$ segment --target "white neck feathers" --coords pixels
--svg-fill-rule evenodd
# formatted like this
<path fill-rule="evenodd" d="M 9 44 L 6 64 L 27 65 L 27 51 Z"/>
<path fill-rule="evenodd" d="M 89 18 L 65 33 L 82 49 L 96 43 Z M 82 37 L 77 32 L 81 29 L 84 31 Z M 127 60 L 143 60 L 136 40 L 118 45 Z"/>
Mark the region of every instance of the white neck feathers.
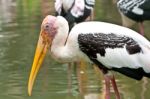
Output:
<path fill-rule="evenodd" d="M 70 52 L 69 49 L 65 44 L 67 37 L 69 33 L 69 28 L 68 23 L 63 17 L 59 16 L 58 15 L 55 25 L 59 26 L 58 27 L 58 29 L 56 34 L 53 40 L 51 47 L 51 51 L 52 57 L 53 55 L 55 59 L 65 62 L 65 61 L 69 61 L 71 56 L 69 53 Z"/>

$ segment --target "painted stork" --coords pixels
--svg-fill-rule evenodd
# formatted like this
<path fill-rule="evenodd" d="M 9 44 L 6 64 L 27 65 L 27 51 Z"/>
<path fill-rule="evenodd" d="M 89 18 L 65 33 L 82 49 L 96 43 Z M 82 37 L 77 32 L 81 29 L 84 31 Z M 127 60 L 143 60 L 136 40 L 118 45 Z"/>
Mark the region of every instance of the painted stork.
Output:
<path fill-rule="evenodd" d="M 120 98 L 113 74 L 112 76 L 110 71 L 116 71 L 134 79 L 138 80 L 142 79 L 143 76 L 150 77 L 150 63 L 149 59 L 150 55 L 150 42 L 142 36 L 136 32 L 132 30 L 125 27 L 120 26 L 113 24 L 102 22 L 90 21 L 92 22 L 83 22 L 76 25 L 75 25 L 69 33 L 69 28 L 68 23 L 63 17 L 59 16 L 55 17 L 55 16 L 48 15 L 43 21 L 39 38 L 31 71 L 28 84 L 28 91 L 29 95 L 31 95 L 33 84 L 36 77 L 38 71 L 43 61 L 47 51 L 49 49 L 52 57 L 57 60 L 61 62 L 74 62 L 80 60 L 84 60 L 88 62 L 91 62 L 97 65 L 104 75 L 105 82 L 106 88 L 106 99 L 110 99 L 110 82 L 111 82 L 114 89 L 116 95 L 116 99 L 120 99 Z"/>
<path fill-rule="evenodd" d="M 68 21 L 69 25 L 69 30 L 71 30 L 71 29 L 74 25 L 75 23 L 79 23 L 85 21 L 89 16 L 91 21 L 92 19 L 93 21 L 93 9 L 95 4 L 95 0 L 55 0 L 55 6 L 56 16 L 62 16 Z"/>
<path fill-rule="evenodd" d="M 139 23 L 139 27 L 141 35 L 144 35 L 144 26 L 143 21 L 146 20 L 150 20 L 150 0 L 118 0 L 117 5 L 118 8 L 120 13 L 121 13 L 123 24 L 125 26 L 130 27 L 130 24 L 131 26 L 134 22 L 132 21 L 135 21 Z"/>

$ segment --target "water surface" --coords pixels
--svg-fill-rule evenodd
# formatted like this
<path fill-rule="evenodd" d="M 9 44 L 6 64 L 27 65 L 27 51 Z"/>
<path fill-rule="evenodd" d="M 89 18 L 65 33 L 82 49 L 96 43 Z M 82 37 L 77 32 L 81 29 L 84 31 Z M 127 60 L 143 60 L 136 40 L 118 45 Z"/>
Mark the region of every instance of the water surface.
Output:
<path fill-rule="evenodd" d="M 40 25 L 43 18 L 48 14 L 53 14 L 53 0 L 0 0 L 0 99 L 104 99 L 105 90 L 104 85 L 103 76 L 97 70 L 90 66 L 85 67 L 86 70 L 83 72 L 78 72 L 77 68 L 73 67 L 71 68 L 72 72 L 71 77 L 68 76 L 67 70 L 68 68 L 66 64 L 59 64 L 48 55 L 47 55 L 36 81 L 33 91 L 33 94 L 30 98 L 27 93 L 27 82 L 31 67 L 35 49 L 40 29 Z M 126 77 L 118 73 L 115 73 L 116 79 L 122 99 L 149 99 L 150 95 L 149 94 L 150 85 L 148 82 L 150 81 L 146 78 L 140 81 L 137 81 Z M 99 20 L 113 23 L 121 25 L 121 19 L 115 4 L 113 4 L 111 0 L 96 0 L 95 20 Z M 145 22 L 146 37 L 150 40 L 149 26 L 150 22 Z M 113 90 L 111 88 L 111 98 L 115 99 Z M 133 28 L 138 31 L 136 23 Z M 67 79 L 71 78 L 71 81 Z"/>

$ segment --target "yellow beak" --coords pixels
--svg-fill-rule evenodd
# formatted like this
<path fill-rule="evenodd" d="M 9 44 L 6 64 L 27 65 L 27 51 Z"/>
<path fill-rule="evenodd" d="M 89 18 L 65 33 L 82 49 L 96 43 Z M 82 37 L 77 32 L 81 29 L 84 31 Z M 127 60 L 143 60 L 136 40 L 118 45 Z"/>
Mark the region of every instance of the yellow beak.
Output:
<path fill-rule="evenodd" d="M 48 43 L 45 41 L 44 40 L 42 36 L 41 37 L 42 32 L 41 31 L 39 38 L 36 50 L 33 63 L 32 68 L 30 74 L 29 80 L 28 83 L 28 93 L 30 97 L 32 93 L 32 91 L 33 85 L 37 74 L 40 68 L 45 56 L 47 51 L 49 47 L 49 43 Z"/>

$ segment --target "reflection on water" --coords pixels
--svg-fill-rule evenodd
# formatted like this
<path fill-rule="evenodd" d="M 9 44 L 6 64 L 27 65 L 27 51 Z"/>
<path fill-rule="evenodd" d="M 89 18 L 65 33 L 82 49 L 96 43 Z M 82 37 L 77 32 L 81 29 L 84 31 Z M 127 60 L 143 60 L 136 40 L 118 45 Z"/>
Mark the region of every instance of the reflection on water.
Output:
<path fill-rule="evenodd" d="M 33 94 L 30 98 L 27 93 L 27 83 L 30 70 L 32 62 L 34 52 L 39 33 L 40 25 L 42 19 L 46 14 L 53 13 L 53 4 L 51 0 L 0 0 L 0 77 L 0 97 L 3 99 L 51 99 L 51 98 L 56 99 L 104 99 L 105 90 L 104 85 L 103 77 L 97 69 L 90 66 L 86 66 L 85 68 L 80 68 L 84 71 L 75 70 L 77 69 L 75 67 L 71 67 L 72 71 L 71 80 L 71 85 L 68 85 L 67 68 L 67 64 L 60 64 L 55 62 L 48 54 L 42 68 L 37 78 L 36 83 L 33 90 Z M 149 99 L 149 87 L 150 89 L 149 79 L 145 78 L 141 81 L 136 81 L 121 75 L 122 74 L 115 73 L 117 80 L 117 84 L 118 84 L 122 99 Z M 107 21 L 112 23 L 121 24 L 121 20 L 115 5 L 113 4 L 111 0 L 97 0 L 95 13 L 96 17 L 95 20 Z M 150 29 L 149 28 L 150 22 L 145 22 L 146 30 L 146 37 L 150 39 L 149 33 Z M 111 88 L 112 99 L 115 99 L 113 90 Z"/>

